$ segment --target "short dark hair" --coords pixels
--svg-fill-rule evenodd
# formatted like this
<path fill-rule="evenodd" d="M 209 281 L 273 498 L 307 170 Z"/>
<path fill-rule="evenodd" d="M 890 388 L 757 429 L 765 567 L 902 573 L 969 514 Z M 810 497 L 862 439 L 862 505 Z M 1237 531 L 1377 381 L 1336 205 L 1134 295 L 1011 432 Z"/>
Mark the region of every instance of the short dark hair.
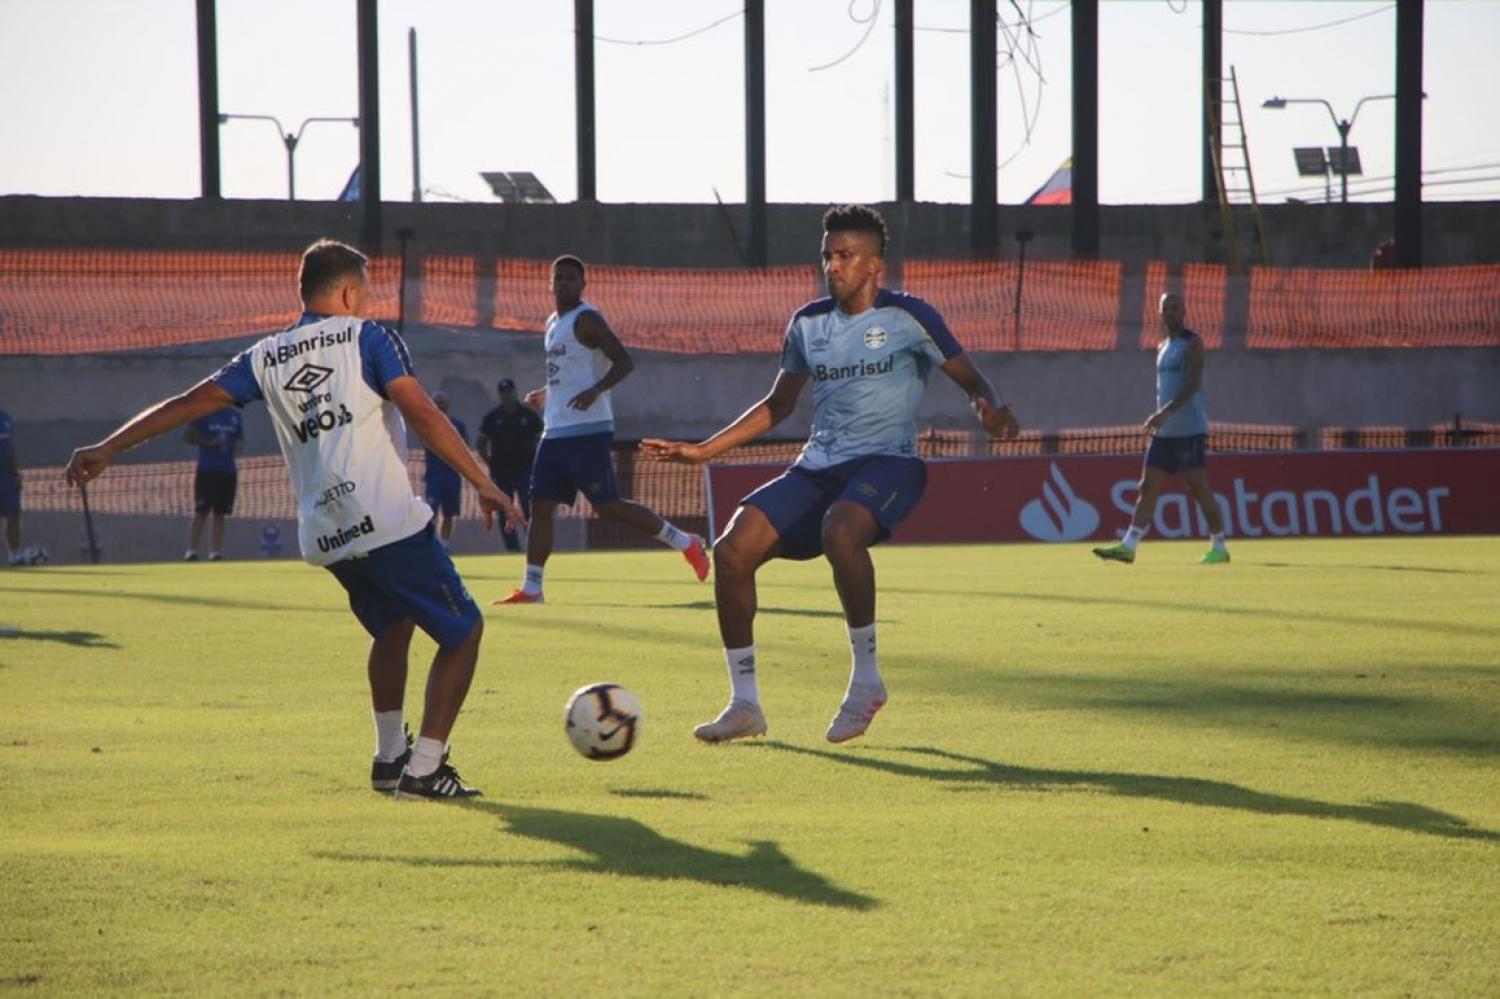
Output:
<path fill-rule="evenodd" d="M 302 300 L 306 302 L 331 289 L 341 280 L 354 275 L 364 278 L 367 258 L 364 254 L 342 242 L 325 238 L 312 243 L 304 252 L 299 270 L 299 289 Z"/>
<path fill-rule="evenodd" d="M 884 219 L 876 210 L 864 205 L 845 204 L 831 207 L 822 216 L 823 231 L 827 233 L 844 232 L 865 232 L 876 236 L 879 241 L 879 251 L 882 256 L 887 248 L 888 232 Z"/>
<path fill-rule="evenodd" d="M 576 268 L 581 276 L 586 276 L 586 268 L 584 262 L 577 255 L 565 254 L 559 256 L 552 261 L 552 269 L 555 270 L 560 265 L 569 265 Z"/>

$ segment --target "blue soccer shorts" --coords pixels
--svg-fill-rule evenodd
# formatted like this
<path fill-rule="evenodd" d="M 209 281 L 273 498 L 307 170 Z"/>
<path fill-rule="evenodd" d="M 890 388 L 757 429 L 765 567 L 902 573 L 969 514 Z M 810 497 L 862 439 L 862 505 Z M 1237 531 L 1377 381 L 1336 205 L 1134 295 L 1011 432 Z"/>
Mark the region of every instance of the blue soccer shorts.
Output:
<path fill-rule="evenodd" d="M 822 524 L 825 514 L 838 501 L 850 501 L 869 509 L 880 527 L 875 543 L 888 539 L 896 526 L 910 514 L 922 496 L 926 482 L 926 467 L 920 459 L 894 456 L 872 456 L 813 470 L 796 465 L 741 500 L 743 505 L 754 506 L 766 515 L 780 537 L 780 557 L 795 560 L 813 559 L 823 553 Z"/>
<path fill-rule="evenodd" d="M 428 482 L 424 484 L 425 500 L 434 511 L 443 513 L 450 517 L 458 517 L 461 504 L 461 482 L 457 479 L 447 482 Z"/>
<path fill-rule="evenodd" d="M 410 619 L 444 649 L 455 647 L 467 639 L 481 619 L 479 608 L 469 595 L 450 558 L 430 525 L 412 535 L 359 556 L 345 558 L 326 567 L 347 590 L 351 610 L 371 636 L 378 639 L 391 625 Z"/>
<path fill-rule="evenodd" d="M 1200 435 L 1165 437 L 1158 435 L 1153 437 L 1146 452 L 1145 463 L 1147 467 L 1156 468 L 1170 474 L 1176 474 L 1206 467 L 1206 435 Z"/>
<path fill-rule="evenodd" d="M 606 432 L 572 437 L 542 439 L 536 453 L 531 474 L 531 500 L 544 499 L 563 505 L 573 504 L 580 490 L 594 506 L 619 498 L 611 451 L 614 434 Z"/>

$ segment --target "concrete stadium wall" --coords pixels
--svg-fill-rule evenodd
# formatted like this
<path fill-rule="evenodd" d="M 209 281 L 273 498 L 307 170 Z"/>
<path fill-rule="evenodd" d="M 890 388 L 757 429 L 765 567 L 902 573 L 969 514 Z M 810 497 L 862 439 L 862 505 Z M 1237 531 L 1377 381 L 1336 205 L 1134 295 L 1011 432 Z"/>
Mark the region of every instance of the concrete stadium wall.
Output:
<path fill-rule="evenodd" d="M 563 252 L 575 252 L 594 262 L 651 266 L 736 266 L 743 262 L 738 245 L 746 230 L 743 205 L 570 203 L 549 205 L 389 203 L 383 207 L 385 246 L 395 248 L 400 230 L 409 230 L 413 248 L 547 259 Z M 356 242 L 360 231 L 357 205 L 336 202 L 0 197 L 0 247 L 130 247 L 218 249 L 299 249 L 324 234 Z M 1281 266 L 1367 267 L 1374 247 L 1393 232 L 1393 206 L 1387 202 L 1343 205 L 1270 205 L 1263 209 L 1272 262 Z M 1224 262 L 1226 249 L 1217 205 L 1109 205 L 1101 207 L 1101 255 L 1107 258 L 1180 262 Z M 1429 266 L 1500 261 L 1500 202 L 1442 203 L 1424 206 L 1424 257 Z M 892 226 L 892 260 L 960 257 L 969 254 L 968 208 L 961 204 L 901 203 L 879 205 Z M 1015 231 L 1036 233 L 1027 255 L 1034 260 L 1070 257 L 1071 208 L 1063 206 L 1000 206 L 1003 257 L 1016 255 Z M 816 262 L 821 205 L 777 204 L 767 207 L 770 264 Z"/>
<path fill-rule="evenodd" d="M 1500 349 L 1320 350 L 1275 351 L 1222 348 L 1208 354 L 1208 409 L 1212 420 L 1306 427 L 1364 425 L 1422 427 L 1451 420 L 1457 411 L 1470 420 L 1500 421 Z M 27 466 L 62 464 L 74 446 L 94 441 L 138 410 L 209 375 L 249 340 L 160 350 L 91 356 L 15 356 L 0 358 L 0 405 L 16 420 L 18 452 Z M 1096 352 L 975 353 L 974 357 L 1029 428 L 1052 429 L 1140 423 L 1154 405 L 1152 352 L 1131 348 Z M 614 392 L 619 437 L 661 436 L 699 439 L 733 419 L 768 390 L 778 365 L 775 354 L 699 356 L 636 350 L 637 371 Z M 462 334 L 412 329 L 407 337 L 419 375 L 430 389 L 448 393 L 455 414 L 472 428 L 493 404 L 494 381 L 508 375 L 523 387 L 541 384 L 543 366 L 539 335 L 518 333 Z M 937 374 L 919 411 L 920 425 L 970 429 L 974 423 L 957 389 Z M 246 409 L 246 454 L 275 453 L 276 443 L 263 406 Z M 175 434 L 132 451 L 129 461 L 186 460 L 194 451 Z M 807 431 L 810 393 L 806 393 L 796 414 L 774 432 L 777 437 L 795 438 Z"/>

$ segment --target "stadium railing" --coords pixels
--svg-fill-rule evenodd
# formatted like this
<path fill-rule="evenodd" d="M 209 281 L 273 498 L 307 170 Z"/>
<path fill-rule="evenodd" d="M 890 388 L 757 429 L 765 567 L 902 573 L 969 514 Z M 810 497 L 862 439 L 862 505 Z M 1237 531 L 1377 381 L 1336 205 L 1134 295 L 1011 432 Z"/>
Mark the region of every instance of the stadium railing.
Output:
<path fill-rule="evenodd" d="M 1442 424 L 1424 428 L 1325 428 L 1309 431 L 1287 426 L 1211 423 L 1210 450 L 1220 452 L 1364 449 L 1378 448 L 1500 447 L 1500 423 Z M 1144 442 L 1138 425 L 1047 432 L 1026 431 L 1013 441 L 991 441 L 981 434 L 928 429 L 919 438 L 919 454 L 930 459 L 1007 455 L 1139 453 Z M 193 461 L 118 464 L 89 487 L 90 508 L 94 514 L 192 515 Z M 682 528 L 702 533 L 707 527 L 707 500 L 703 469 L 640 459 L 635 442 L 619 442 L 614 446 L 620 493 L 652 508 Z M 294 519 L 297 511 L 281 456 L 263 455 L 240 459 L 235 517 L 253 520 Z M 23 494 L 26 511 L 82 511 L 78 492 L 64 484 L 60 467 L 24 469 Z M 559 509 L 562 516 L 584 518 L 590 547 L 633 547 L 651 544 L 636 534 L 601 520 L 581 497 L 576 505 Z M 798 456 L 802 441 L 762 441 L 736 449 L 721 460 L 728 462 L 788 464 Z M 408 470 L 414 487 L 420 494 L 424 456 L 417 450 L 410 456 Z M 460 517 L 473 518 L 480 516 L 474 492 L 465 484 Z"/>

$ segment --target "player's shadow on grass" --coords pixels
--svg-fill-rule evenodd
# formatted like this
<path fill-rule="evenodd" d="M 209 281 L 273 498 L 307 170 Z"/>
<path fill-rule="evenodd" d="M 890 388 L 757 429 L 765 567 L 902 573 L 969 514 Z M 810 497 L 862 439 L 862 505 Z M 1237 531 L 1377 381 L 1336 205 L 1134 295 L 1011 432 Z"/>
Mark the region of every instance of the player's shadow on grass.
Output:
<path fill-rule="evenodd" d="M 99 633 L 77 630 L 49 631 L 22 629 L 12 633 L 0 631 L 0 641 L 18 641 L 23 640 L 56 642 L 82 648 L 100 648 L 115 649 L 122 648 L 118 644 L 107 640 Z"/>
<path fill-rule="evenodd" d="M 328 859 L 393 861 L 418 866 L 467 867 L 548 867 L 666 881 L 689 880 L 717 886 L 744 888 L 803 903 L 866 911 L 880 904 L 875 898 L 842 889 L 817 873 L 800 868 L 774 841 L 750 841 L 747 854 L 715 851 L 668 838 L 638 820 L 618 816 L 535 808 L 472 799 L 458 806 L 492 815 L 505 822 L 505 833 L 567 847 L 586 855 L 580 858 L 535 861 L 448 857 L 378 857 L 319 852 L 313 855 Z"/>
<path fill-rule="evenodd" d="M 313 606 L 250 600 L 241 600 L 183 594 L 162 593 L 145 591 L 106 589 L 98 590 L 80 590 L 56 588 L 27 588 L 24 592 L 80 598 L 98 598 L 110 600 L 136 600 L 146 602 L 205 607 L 319 614 L 344 614 L 344 610 L 337 601 L 332 600 L 325 606 Z"/>
<path fill-rule="evenodd" d="M 1271 568 L 1316 569 L 1346 569 L 1360 572 L 1373 570 L 1378 571 L 1409 572 L 1440 574 L 1493 575 L 1493 572 L 1475 569 L 1463 569 L 1439 567 L 1396 565 L 1302 563 L 1286 562 L 1256 562 L 1257 566 Z"/>
<path fill-rule="evenodd" d="M 1233 809 L 1263 814 L 1343 820 L 1449 838 L 1500 842 L 1500 832 L 1473 827 L 1458 817 L 1411 802 L 1377 801 L 1359 805 L 1348 805 L 1263 792 L 1226 782 L 1195 778 L 1102 771 L 1060 770 L 1014 766 L 930 747 L 896 747 L 890 751 L 918 756 L 922 764 L 799 746 L 772 740 L 761 744 L 769 749 L 805 755 L 906 777 L 973 786 L 991 785 L 1036 790 L 1077 788 L 1133 798 L 1146 798 L 1201 806 Z M 947 762 L 958 766 L 923 765 L 929 761 Z"/>
<path fill-rule="evenodd" d="M 613 604 L 587 603 L 592 607 L 606 607 L 631 610 L 669 609 L 703 611 L 713 611 L 717 608 L 714 600 L 700 600 L 668 603 Z M 845 615 L 841 609 L 814 609 L 794 607 L 781 607 L 760 605 L 757 609 L 757 615 L 784 616 L 844 619 Z M 885 622 L 890 619 L 882 617 L 880 621 Z"/>

